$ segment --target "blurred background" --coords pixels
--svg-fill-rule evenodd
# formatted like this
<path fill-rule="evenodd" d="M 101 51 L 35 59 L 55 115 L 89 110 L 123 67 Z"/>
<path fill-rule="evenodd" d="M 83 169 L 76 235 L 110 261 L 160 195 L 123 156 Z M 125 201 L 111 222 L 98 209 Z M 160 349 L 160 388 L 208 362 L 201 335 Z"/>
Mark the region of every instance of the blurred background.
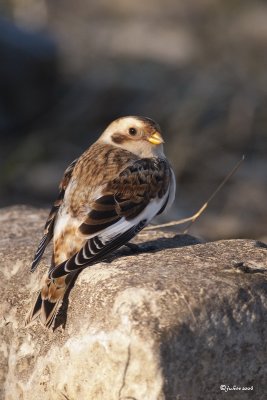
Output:
<path fill-rule="evenodd" d="M 192 228 L 191 233 L 209 239 L 247 237 L 267 241 L 267 50 L 267 1 L 231 0 L 148 0 L 144 1 L 116 0 L 75 0 L 0 0 L 0 207 L 21 204 L 48 207 L 56 196 L 58 183 L 66 166 L 91 144 L 112 120 L 124 115 L 143 115 L 155 119 L 161 126 L 166 140 L 165 151 L 175 170 L 178 184 L 175 207 L 159 222 L 190 216 L 205 202 L 215 188 L 244 153 L 248 156 L 241 168 L 211 203 L 208 209 Z"/>

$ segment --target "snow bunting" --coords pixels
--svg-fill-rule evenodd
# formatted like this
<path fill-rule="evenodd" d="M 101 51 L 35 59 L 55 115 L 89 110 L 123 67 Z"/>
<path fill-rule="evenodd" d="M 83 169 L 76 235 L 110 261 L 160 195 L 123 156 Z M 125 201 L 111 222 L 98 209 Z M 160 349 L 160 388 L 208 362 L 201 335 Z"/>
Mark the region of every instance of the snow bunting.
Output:
<path fill-rule="evenodd" d="M 31 271 L 35 270 L 49 242 L 53 237 L 53 253 L 51 266 L 36 300 L 27 318 L 27 323 L 39 316 L 42 323 L 48 327 L 53 327 L 56 315 L 68 287 L 79 271 L 103 259 L 111 252 L 125 244 L 146 226 L 156 216 L 172 204 L 175 194 L 175 179 L 173 171 L 163 152 L 163 141 L 159 125 L 149 118 L 129 116 L 117 119 L 111 123 L 95 143 L 67 168 L 59 187 L 59 195 L 52 208 L 45 225 L 44 235 L 39 245 L 32 264 Z"/>

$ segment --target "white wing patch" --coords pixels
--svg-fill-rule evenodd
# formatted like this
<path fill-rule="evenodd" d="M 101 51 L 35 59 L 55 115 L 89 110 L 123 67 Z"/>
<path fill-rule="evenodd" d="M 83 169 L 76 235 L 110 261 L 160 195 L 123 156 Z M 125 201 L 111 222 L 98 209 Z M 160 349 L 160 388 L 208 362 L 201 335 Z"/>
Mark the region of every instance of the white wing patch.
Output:
<path fill-rule="evenodd" d="M 139 223 L 140 221 L 145 220 L 147 221 L 146 225 L 152 220 L 165 203 L 169 194 L 168 190 L 165 195 L 160 199 L 155 199 L 151 200 L 147 206 L 139 215 L 134 218 L 130 220 L 126 220 L 123 216 L 119 221 L 115 223 L 111 226 L 99 232 L 97 236 L 101 239 L 104 243 L 109 241 L 116 236 L 121 234 Z"/>

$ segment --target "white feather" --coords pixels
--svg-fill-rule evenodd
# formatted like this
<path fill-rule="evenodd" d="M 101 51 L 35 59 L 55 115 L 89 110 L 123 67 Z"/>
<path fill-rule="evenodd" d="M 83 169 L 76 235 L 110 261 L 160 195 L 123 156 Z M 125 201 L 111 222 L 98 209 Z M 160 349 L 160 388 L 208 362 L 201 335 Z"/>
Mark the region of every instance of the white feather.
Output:
<path fill-rule="evenodd" d="M 98 234 L 99 238 L 105 243 L 109 241 L 113 238 L 125 232 L 134 226 L 138 225 L 139 221 L 146 220 L 146 226 L 150 222 L 162 207 L 166 201 L 168 195 L 168 191 L 161 199 L 152 199 L 145 209 L 137 216 L 130 220 L 126 220 L 124 216 L 117 222 L 111 226 L 107 228 Z"/>

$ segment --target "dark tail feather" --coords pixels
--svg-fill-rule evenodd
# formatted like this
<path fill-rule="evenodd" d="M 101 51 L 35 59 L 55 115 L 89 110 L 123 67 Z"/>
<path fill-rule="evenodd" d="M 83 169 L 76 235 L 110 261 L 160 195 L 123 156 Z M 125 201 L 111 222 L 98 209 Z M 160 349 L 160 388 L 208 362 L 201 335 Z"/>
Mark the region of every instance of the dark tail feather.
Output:
<path fill-rule="evenodd" d="M 34 259 L 31 266 L 31 272 L 34 272 L 38 265 L 41 259 L 46 248 L 52 237 L 51 233 L 48 233 L 44 235 L 41 241 L 35 254 Z"/>
<path fill-rule="evenodd" d="M 59 310 L 63 299 L 64 295 L 62 297 L 55 302 L 52 302 L 48 300 L 43 300 L 41 309 L 40 318 L 42 324 L 49 329 L 54 327 L 54 323 Z"/>
<path fill-rule="evenodd" d="M 71 282 L 70 277 L 66 276 L 58 279 L 50 280 L 48 277 L 43 287 L 39 293 L 35 302 L 30 312 L 27 316 L 26 321 L 26 325 L 33 321 L 38 317 L 43 325 L 49 328 L 53 328 L 56 317 L 61 305 L 66 292 Z"/>
<path fill-rule="evenodd" d="M 26 317 L 25 324 L 26 326 L 31 322 L 35 320 L 40 314 L 41 312 L 42 302 L 41 291 L 40 291 L 34 305 L 31 309 L 27 316 Z"/>
<path fill-rule="evenodd" d="M 25 323 L 26 327 L 28 325 L 39 317 L 40 320 L 43 325 L 48 328 L 52 328 L 58 312 L 60 308 L 64 295 L 64 294 L 55 302 L 51 301 L 47 299 L 42 299 L 41 291 L 40 291 L 36 300 L 32 308 L 26 318 Z"/>

